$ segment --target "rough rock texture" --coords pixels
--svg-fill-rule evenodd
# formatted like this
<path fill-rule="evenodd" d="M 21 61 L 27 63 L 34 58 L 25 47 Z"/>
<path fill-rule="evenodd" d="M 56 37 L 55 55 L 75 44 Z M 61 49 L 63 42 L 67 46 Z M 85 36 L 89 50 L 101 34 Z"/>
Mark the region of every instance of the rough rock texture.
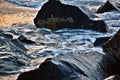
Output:
<path fill-rule="evenodd" d="M 108 28 L 104 21 L 102 20 L 98 20 L 96 21 L 92 20 L 89 18 L 87 13 L 84 13 L 87 11 L 83 11 L 79 9 L 79 8 L 75 6 L 62 4 L 60 1 L 54 0 L 50 0 L 42 6 L 41 11 L 40 9 L 37 15 L 34 20 L 34 22 L 36 26 L 37 27 L 41 28 L 42 27 L 48 28 L 52 30 L 56 30 L 64 28 L 79 29 L 77 28 L 85 29 L 89 29 L 103 32 L 107 32 Z"/>
<path fill-rule="evenodd" d="M 103 47 L 104 52 L 109 53 L 113 55 L 119 60 L 120 60 L 120 30 L 108 41 L 107 42 Z"/>
<path fill-rule="evenodd" d="M 70 53 L 66 54 L 62 54 L 52 59 L 48 59 L 44 62 L 42 63 L 38 69 L 31 71 L 20 74 L 17 80 L 102 80 L 107 77 L 115 74 L 120 73 L 119 66 L 120 68 L 120 64 L 112 57 L 114 56 L 108 55 L 104 55 L 100 53 L 96 52 L 82 52 L 80 53 L 74 53 L 76 54 Z"/>
<path fill-rule="evenodd" d="M 116 10 L 118 10 L 109 0 L 97 10 L 97 13 L 102 13 L 111 11 Z"/>
<path fill-rule="evenodd" d="M 94 46 L 103 46 L 105 43 L 106 42 L 112 37 L 100 37 L 96 39 L 94 43 Z"/>

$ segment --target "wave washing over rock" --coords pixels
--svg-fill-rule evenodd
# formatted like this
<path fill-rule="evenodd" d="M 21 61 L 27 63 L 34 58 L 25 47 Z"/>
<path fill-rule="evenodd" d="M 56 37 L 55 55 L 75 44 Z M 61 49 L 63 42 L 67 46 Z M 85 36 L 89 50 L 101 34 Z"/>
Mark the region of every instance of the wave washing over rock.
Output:
<path fill-rule="evenodd" d="M 119 28 L 120 26 L 120 13 L 117 11 L 110 11 L 112 12 L 108 12 L 100 14 L 97 14 L 95 15 L 101 18 L 106 22 L 110 29 L 110 31 L 105 33 L 102 33 L 94 31 L 88 30 L 76 29 L 70 30 L 72 29 L 63 29 L 55 31 L 51 31 L 50 29 L 41 28 L 37 28 L 33 25 L 29 24 L 25 24 L 21 27 L 17 26 L 18 27 L 13 27 L 17 25 L 12 25 L 12 28 L 6 28 L 2 29 L 0 36 L 0 41 L 2 42 L 0 45 L 0 73 L 13 73 L 22 72 L 25 70 L 33 69 L 37 67 L 41 62 L 42 59 L 46 59 L 47 58 L 56 56 L 60 54 L 74 53 L 89 52 L 94 52 L 94 51 L 104 54 L 102 51 L 101 47 L 94 47 L 93 44 L 97 37 L 101 37 L 105 36 L 106 37 L 113 36 Z M 74 5 L 78 5 L 78 1 L 77 0 L 75 1 L 63 1 L 63 2 Z M 88 2 L 88 0 L 86 2 L 84 1 L 83 5 L 91 6 L 90 8 L 92 8 L 93 7 L 90 5 L 96 6 L 92 3 L 88 5 L 89 0 Z M 102 3 L 106 2 L 105 1 L 103 2 L 99 0 L 97 0 L 101 3 L 97 4 L 97 7 Z M 15 2 L 19 0 L 11 0 L 11 1 L 17 3 Z M 96 0 L 91 0 L 92 2 L 96 2 Z"/>

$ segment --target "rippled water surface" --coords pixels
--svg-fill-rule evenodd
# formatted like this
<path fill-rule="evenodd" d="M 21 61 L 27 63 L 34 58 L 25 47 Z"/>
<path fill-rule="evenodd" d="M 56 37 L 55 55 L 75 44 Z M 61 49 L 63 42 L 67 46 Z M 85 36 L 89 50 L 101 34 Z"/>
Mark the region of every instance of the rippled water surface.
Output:
<path fill-rule="evenodd" d="M 1 51 L 0 54 L 4 53 L 2 52 L 7 52 L 3 54 L 5 55 L 0 55 L 0 59 L 4 59 L 2 61 L 6 63 L 4 63 L 0 62 L 0 68 L 1 66 L 0 72 L 3 73 L 14 73 L 36 68 L 43 60 L 49 57 L 53 57 L 59 54 L 74 53 L 72 54 L 77 53 L 82 52 L 80 51 L 87 52 L 96 51 L 102 53 L 100 54 L 104 54 L 102 51 L 101 47 L 94 47 L 93 44 L 97 37 L 113 36 L 116 33 L 120 26 L 120 12 L 118 11 L 114 11 L 112 12 L 108 12 L 101 14 L 94 14 L 104 20 L 106 22 L 110 29 L 109 32 L 105 33 L 102 33 L 94 31 L 88 30 L 76 29 L 70 30 L 72 29 L 65 29 L 54 31 L 48 30 L 50 29 L 41 28 L 37 28 L 33 25 L 31 24 L 26 24 L 22 27 L 14 27 L 14 25 L 13 24 L 12 28 L 6 28 L 2 29 L 2 31 L 13 36 L 13 38 L 9 38 L 11 42 L 11 40 L 15 39 L 15 40 L 22 35 L 29 40 L 28 42 L 20 41 L 19 45 L 15 44 L 12 44 L 16 41 L 13 41 L 13 43 L 9 44 L 9 42 L 8 38 L 4 37 L 0 36 L 3 41 L 7 39 L 7 42 L 4 42 L 7 44 L 0 44 L 0 49 L 3 50 L 6 45 L 9 46 L 14 46 L 13 48 L 7 49 L 9 51 Z M 79 6 L 81 3 L 81 5 L 85 5 L 91 9 L 92 10 L 97 9 L 98 5 L 99 6 L 106 1 L 100 0 L 98 0 L 96 3 L 96 0 L 77 0 L 63 1 L 63 0 L 61 1 L 67 4 L 70 4 Z M 10 51 L 12 52 L 18 45 L 19 49 L 13 53 L 10 53 Z M 20 62 L 21 64 L 12 64 L 16 62 L 16 63 Z M 13 62 L 9 62 L 9 61 L 11 58 Z M 10 66 L 11 64 L 11 67 L 2 67 L 5 66 Z M 79 5 L 78 3 L 79 1 Z M 32 42 L 29 42 L 30 41 Z"/>

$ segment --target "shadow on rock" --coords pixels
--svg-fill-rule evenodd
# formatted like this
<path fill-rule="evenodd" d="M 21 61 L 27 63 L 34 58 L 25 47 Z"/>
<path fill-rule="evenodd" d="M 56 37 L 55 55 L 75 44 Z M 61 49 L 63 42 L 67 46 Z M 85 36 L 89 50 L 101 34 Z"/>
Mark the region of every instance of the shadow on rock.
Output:
<path fill-rule="evenodd" d="M 117 58 L 120 62 L 120 30 L 108 41 L 106 41 L 108 42 L 103 45 L 103 50 L 104 52 L 112 55 L 116 57 L 116 60 Z"/>
<path fill-rule="evenodd" d="M 42 63 L 38 69 L 31 71 L 20 74 L 17 80 L 102 80 L 108 77 L 108 76 L 120 73 L 119 66 L 120 68 L 120 65 L 113 56 L 109 55 L 104 55 L 100 53 L 96 52 L 82 52 L 84 53 L 80 53 L 70 54 L 72 53 L 66 54 L 62 54 L 57 56 L 57 57 L 50 59 L 47 60 Z M 31 76 L 33 77 L 28 77 Z"/>

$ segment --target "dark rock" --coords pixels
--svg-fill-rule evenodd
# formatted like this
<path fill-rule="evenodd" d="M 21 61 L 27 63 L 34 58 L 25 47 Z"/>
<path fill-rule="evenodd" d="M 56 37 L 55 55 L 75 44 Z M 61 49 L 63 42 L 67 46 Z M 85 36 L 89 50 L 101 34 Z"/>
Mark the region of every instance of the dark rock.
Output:
<path fill-rule="evenodd" d="M 120 80 L 120 74 L 116 74 L 118 75 L 113 75 L 103 80 Z"/>
<path fill-rule="evenodd" d="M 103 70 L 106 75 L 107 73 L 107 77 L 112 75 L 119 74 L 120 74 L 120 68 L 119 70 L 120 64 L 120 63 L 113 55 L 109 54 L 105 54 L 103 57 L 103 58 L 100 64 L 101 66 L 100 70 L 101 68 Z"/>
<path fill-rule="evenodd" d="M 27 72 L 25 72 L 19 75 L 18 79 L 16 80 L 41 80 L 39 76 L 40 72 L 39 69 L 37 69 Z"/>
<path fill-rule="evenodd" d="M 83 29 L 89 29 L 102 32 L 107 32 L 108 28 L 104 21 L 100 20 L 95 21 L 89 18 L 90 14 L 89 16 L 86 12 L 88 12 L 87 10 L 85 11 L 84 12 L 85 8 L 83 10 L 82 6 L 79 10 L 79 8 L 75 6 L 62 4 L 60 1 L 56 0 L 49 0 L 48 2 L 43 5 L 41 9 L 38 13 L 34 20 L 34 22 L 36 26 L 37 27 L 42 28 L 42 27 L 51 29 L 52 30 L 56 30 L 65 28 L 78 29 L 78 28 Z"/>
<path fill-rule="evenodd" d="M 25 37 L 25 36 L 22 35 L 18 37 L 18 41 L 19 40 L 22 42 L 29 44 L 34 44 L 35 42 L 30 40 Z"/>
<path fill-rule="evenodd" d="M 118 10 L 115 6 L 116 5 L 113 5 L 109 0 L 97 10 L 97 13 L 102 13 L 111 11 L 115 10 L 119 11 Z"/>
<path fill-rule="evenodd" d="M 100 53 L 94 52 L 83 53 L 81 52 L 82 53 L 77 53 L 73 54 L 69 53 L 70 54 L 62 54 L 52 59 L 49 59 L 42 63 L 38 69 L 31 71 L 20 74 L 17 80 L 102 80 L 107 77 L 111 75 L 113 75 L 119 73 L 120 73 L 119 66 L 120 68 L 120 64 L 117 63 L 116 59 L 114 59 L 114 57 L 110 55 L 104 55 Z"/>
<path fill-rule="evenodd" d="M 107 42 L 103 47 L 104 52 L 109 53 L 113 55 L 119 60 L 120 60 L 120 30 L 108 41 Z"/>
<path fill-rule="evenodd" d="M 96 39 L 94 43 L 94 46 L 103 46 L 105 43 L 106 42 L 112 37 L 100 37 Z"/>

